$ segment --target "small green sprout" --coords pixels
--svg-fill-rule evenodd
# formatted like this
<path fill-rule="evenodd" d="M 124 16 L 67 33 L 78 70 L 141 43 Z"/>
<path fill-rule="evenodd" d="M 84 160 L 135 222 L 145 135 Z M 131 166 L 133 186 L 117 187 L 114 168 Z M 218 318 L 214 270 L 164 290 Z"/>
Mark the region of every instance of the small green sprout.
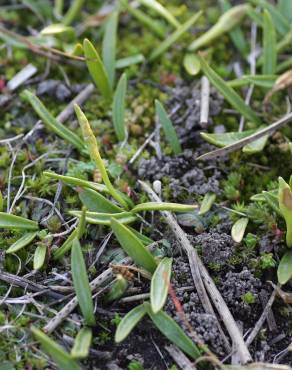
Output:
<path fill-rule="evenodd" d="M 248 291 L 250 292 L 245 293 L 242 297 L 243 302 L 249 305 L 250 304 L 256 303 L 255 302 L 255 298 L 252 292 Z"/>
<path fill-rule="evenodd" d="M 278 195 L 279 207 L 283 217 L 284 217 L 286 224 L 286 242 L 288 247 L 292 247 L 292 192 L 290 187 L 285 181 L 282 177 L 279 177 L 279 190 Z"/>

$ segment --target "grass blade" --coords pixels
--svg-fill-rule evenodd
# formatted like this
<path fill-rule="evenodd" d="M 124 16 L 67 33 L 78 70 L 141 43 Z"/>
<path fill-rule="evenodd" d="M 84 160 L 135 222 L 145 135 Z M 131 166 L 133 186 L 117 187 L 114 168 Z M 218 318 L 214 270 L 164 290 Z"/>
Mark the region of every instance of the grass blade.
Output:
<path fill-rule="evenodd" d="M 14 243 L 6 250 L 6 254 L 13 253 L 14 253 L 25 247 L 31 243 L 35 238 L 37 236 L 37 232 L 30 232 L 23 235 L 23 236 Z"/>
<path fill-rule="evenodd" d="M 25 98 L 26 98 L 33 108 L 36 113 L 43 122 L 46 127 L 71 144 L 75 147 L 81 152 L 84 148 L 84 142 L 74 133 L 69 129 L 62 124 L 54 117 L 51 114 L 46 108 L 42 102 L 38 99 L 36 95 L 27 90 L 22 93 Z"/>
<path fill-rule="evenodd" d="M 180 27 L 180 24 L 172 14 L 163 6 L 158 2 L 155 0 L 138 0 L 140 3 L 156 12 L 157 13 L 169 22 L 173 27 L 178 28 Z"/>
<path fill-rule="evenodd" d="M 278 32 L 281 36 L 284 36 L 289 32 L 290 28 L 289 22 L 287 20 L 276 7 L 266 0 L 248 0 L 252 3 L 258 6 L 262 6 L 265 9 L 269 11 L 272 17 L 273 21 L 274 24 Z"/>
<path fill-rule="evenodd" d="M 111 223 L 111 218 L 118 219 L 120 223 L 125 224 L 136 222 L 137 218 L 134 214 L 130 212 L 110 213 L 88 212 L 86 212 L 86 222 L 91 224 L 110 225 Z M 69 211 L 69 214 L 80 218 L 83 212 L 79 211 L 71 210 L 73 211 Z"/>
<path fill-rule="evenodd" d="M 292 250 L 286 252 L 282 258 L 279 264 L 277 272 L 278 279 L 279 283 L 283 285 L 284 284 L 288 282 L 292 276 Z"/>
<path fill-rule="evenodd" d="M 263 64 L 262 73 L 268 75 L 272 75 L 276 73 L 277 58 L 276 41 L 276 33 L 272 19 L 270 13 L 266 10 L 264 10 L 263 19 L 264 20 L 263 25 Z"/>
<path fill-rule="evenodd" d="M 199 54 L 200 61 L 202 69 L 204 73 L 209 80 L 213 85 L 224 97 L 231 105 L 234 108 L 240 113 L 249 121 L 259 124 L 261 123 L 256 114 L 249 106 L 245 104 L 244 100 L 214 71 L 205 61 Z"/>
<path fill-rule="evenodd" d="M 277 5 L 277 7 L 280 12 L 283 16 L 283 17 L 287 18 L 288 21 L 291 25 L 292 19 L 292 4 L 291 0 L 278 0 Z"/>
<path fill-rule="evenodd" d="M 96 86 L 99 90 L 106 100 L 110 100 L 112 96 L 112 92 L 108 76 L 104 65 L 98 53 L 92 44 L 88 39 L 85 39 L 83 43 L 84 55 L 86 59 L 86 63 L 91 76 Z"/>
<path fill-rule="evenodd" d="M 198 348 L 192 341 L 184 332 L 180 327 L 169 315 L 162 311 L 157 312 L 159 313 L 154 314 L 149 303 L 145 302 L 144 305 L 148 314 L 153 322 L 165 337 L 169 339 L 173 343 L 190 356 L 191 358 L 196 359 L 201 356 L 200 352 Z"/>
<path fill-rule="evenodd" d="M 64 256 L 65 253 L 70 250 L 72 246 L 73 240 L 77 237 L 78 231 L 76 228 L 65 241 L 62 245 L 62 246 L 58 248 L 59 249 L 53 251 L 53 259 L 56 260 L 57 260 Z"/>
<path fill-rule="evenodd" d="M 47 246 L 45 245 L 39 245 L 36 249 L 34 255 L 33 266 L 34 270 L 38 270 L 41 269 L 44 264 L 46 256 L 47 250 Z"/>
<path fill-rule="evenodd" d="M 81 368 L 71 357 L 61 346 L 51 339 L 48 336 L 38 329 L 34 327 L 31 327 L 31 330 L 34 336 L 40 343 L 45 352 L 52 358 L 57 365 L 58 365 L 59 369 L 66 370 L 82 370 Z"/>
<path fill-rule="evenodd" d="M 203 215 L 208 212 L 211 208 L 213 204 L 214 203 L 216 198 L 216 194 L 208 192 L 209 193 L 206 193 L 204 197 L 200 208 L 199 215 Z"/>
<path fill-rule="evenodd" d="M 231 39 L 236 48 L 239 50 L 242 55 L 242 56 L 246 56 L 247 53 L 249 49 L 249 47 L 246 41 L 245 36 L 240 27 L 236 26 L 230 30 L 229 33 Z M 225 13 L 230 9 L 233 8 L 228 0 L 222 0 L 220 1 L 222 4 L 222 8 Z"/>
<path fill-rule="evenodd" d="M 121 76 L 121 77 L 118 83 L 113 99 L 113 123 L 116 135 L 119 141 L 124 141 L 126 137 L 125 114 L 125 105 L 127 86 L 127 77 L 125 73 Z"/>
<path fill-rule="evenodd" d="M 84 140 L 86 143 L 91 159 L 95 162 L 100 173 L 102 177 L 104 183 L 113 197 L 114 198 L 127 209 L 128 205 L 124 199 L 120 194 L 120 193 L 116 191 L 111 182 L 107 173 L 105 166 L 101 157 L 99 151 L 97 144 L 96 139 L 92 131 L 89 123 L 86 117 L 78 105 L 75 104 L 75 110 L 79 123 L 81 127 Z"/>
<path fill-rule="evenodd" d="M 145 58 L 143 54 L 136 54 L 134 55 L 119 59 L 116 62 L 116 69 L 123 69 L 132 65 L 142 63 L 145 61 Z"/>
<path fill-rule="evenodd" d="M 143 245 L 147 246 L 155 241 L 153 241 L 153 240 L 139 232 L 130 226 L 129 225 L 127 226 L 130 231 L 143 243 Z"/>
<path fill-rule="evenodd" d="M 174 32 L 161 43 L 151 54 L 149 58 L 150 63 L 151 62 L 161 55 L 185 33 L 189 28 L 193 26 L 202 14 L 202 11 L 199 11 L 198 13 L 194 15 L 187 21 L 183 24 Z"/>
<path fill-rule="evenodd" d="M 86 324 L 90 326 L 95 325 L 95 319 L 94 314 L 92 297 L 86 267 L 81 248 L 79 241 L 76 237 L 73 242 L 71 253 L 71 268 L 73 283 L 78 301 L 80 308 L 85 320 Z"/>
<path fill-rule="evenodd" d="M 113 88 L 114 84 L 115 77 L 116 59 L 116 40 L 117 36 L 118 18 L 118 12 L 114 11 L 109 17 L 106 22 L 103 39 L 102 46 L 102 57 L 103 61 L 107 74 L 111 88 Z"/>
<path fill-rule="evenodd" d="M 142 318 L 145 316 L 146 312 L 145 308 L 143 304 L 137 306 L 126 314 L 120 322 L 117 328 L 115 335 L 115 342 L 119 343 L 120 342 L 124 340 L 130 333 Z"/>
<path fill-rule="evenodd" d="M 171 121 L 168 116 L 168 115 L 160 101 L 156 100 L 155 101 L 156 116 L 157 116 L 165 134 L 167 140 L 171 147 L 173 151 L 176 155 L 181 153 L 182 149 L 179 141 L 174 127 Z"/>
<path fill-rule="evenodd" d="M 253 84 L 257 86 L 267 88 L 269 89 L 273 87 L 276 80 L 277 80 L 278 76 L 276 75 L 243 75 L 241 78 L 229 81 L 226 83 L 231 87 L 239 87 L 251 84 Z"/>
<path fill-rule="evenodd" d="M 73 0 L 73 1 L 63 19 L 62 22 L 65 25 L 70 25 L 74 20 L 80 13 L 85 0 Z"/>
<path fill-rule="evenodd" d="M 83 327 L 78 333 L 74 341 L 74 343 L 73 347 L 71 351 L 71 357 L 75 359 L 83 359 L 87 357 L 89 353 L 90 347 L 92 340 L 92 329 L 87 327 Z"/>
<path fill-rule="evenodd" d="M 150 297 L 151 306 L 153 313 L 156 313 L 162 309 L 165 303 L 167 298 L 170 281 L 171 272 L 172 264 L 172 259 L 166 257 L 161 260 L 153 275 L 151 280 Z"/>
<path fill-rule="evenodd" d="M 243 217 L 236 221 L 232 227 L 231 234 L 232 238 L 236 243 L 240 243 L 242 241 L 249 219 Z"/>
<path fill-rule="evenodd" d="M 129 5 L 128 0 L 120 0 L 120 2 L 125 9 L 134 17 L 140 22 L 143 24 L 150 30 L 158 36 L 158 37 L 163 38 L 165 37 L 165 31 L 161 24 L 152 18 L 148 16 L 143 12 L 140 10 Z"/>
<path fill-rule="evenodd" d="M 87 209 L 88 211 L 95 212 L 113 213 L 117 213 L 122 211 L 122 208 L 121 208 L 117 206 L 102 195 L 99 193 L 91 189 L 87 188 L 82 188 L 84 189 L 78 189 L 77 188 L 79 197 L 82 203 Z"/>
<path fill-rule="evenodd" d="M 218 20 L 216 24 L 212 27 L 200 37 L 192 42 L 188 49 L 190 51 L 196 51 L 209 44 L 221 36 L 225 33 L 230 31 L 241 22 L 244 18 L 250 5 L 243 4 L 245 5 L 241 5 L 235 6 L 230 9 L 223 14 Z"/>
<path fill-rule="evenodd" d="M 165 202 L 148 202 L 144 203 L 140 203 L 130 210 L 135 213 L 145 211 L 157 211 L 155 210 L 162 211 L 183 212 L 187 212 L 192 211 L 196 208 L 197 208 L 197 205 L 188 205 L 175 203 Z"/>
<path fill-rule="evenodd" d="M 238 132 L 232 132 L 219 134 L 215 133 L 213 134 L 202 132 L 200 134 L 206 141 L 216 146 L 220 147 L 224 147 L 232 144 L 246 137 L 247 137 L 255 132 L 255 130 L 246 130 L 248 131 Z"/>
<path fill-rule="evenodd" d="M 155 271 L 157 264 L 154 258 L 150 252 L 146 249 L 142 243 L 127 227 L 122 224 L 119 220 L 112 218 L 111 223 L 111 227 L 114 233 L 120 244 L 125 251 L 133 260 L 137 265 L 142 267 L 151 273 Z"/>
<path fill-rule="evenodd" d="M 38 226 L 37 222 L 23 218 L 23 217 L 13 215 L 2 212 L 0 212 L 0 228 L 3 228 L 9 230 L 11 229 L 16 230 L 38 230 Z"/>

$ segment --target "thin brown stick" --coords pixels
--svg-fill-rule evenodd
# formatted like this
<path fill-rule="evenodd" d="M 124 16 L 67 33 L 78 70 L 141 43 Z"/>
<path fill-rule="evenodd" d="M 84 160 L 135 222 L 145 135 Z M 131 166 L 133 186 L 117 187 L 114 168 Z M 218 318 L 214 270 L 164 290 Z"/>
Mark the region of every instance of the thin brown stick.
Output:
<path fill-rule="evenodd" d="M 163 215 L 166 221 L 184 250 L 187 252 L 188 256 L 192 256 L 192 263 L 195 270 L 200 272 L 200 280 L 203 280 L 204 284 L 208 292 L 218 312 L 222 319 L 229 334 L 232 339 L 233 343 L 237 350 L 241 361 L 244 364 L 252 360 L 251 356 L 242 336 L 233 317 L 220 293 L 198 255 L 196 251 L 192 246 L 186 236 L 186 235 L 170 212 L 164 211 L 159 212 Z M 139 181 L 142 187 L 152 201 L 161 202 L 160 198 L 155 193 L 146 182 Z M 194 284 L 198 285 L 197 280 Z"/>
<path fill-rule="evenodd" d="M 269 299 L 265 308 L 253 329 L 249 335 L 245 342 L 247 346 L 251 346 L 250 345 L 256 337 L 262 326 L 267 318 L 272 306 L 275 299 L 276 294 L 277 292 L 275 288 Z"/>
<path fill-rule="evenodd" d="M 197 369 L 195 365 L 188 359 L 186 355 L 175 346 L 173 345 L 168 345 L 170 346 L 165 346 L 165 348 L 169 354 L 179 367 L 180 369 L 185 370 L 195 370 Z"/>

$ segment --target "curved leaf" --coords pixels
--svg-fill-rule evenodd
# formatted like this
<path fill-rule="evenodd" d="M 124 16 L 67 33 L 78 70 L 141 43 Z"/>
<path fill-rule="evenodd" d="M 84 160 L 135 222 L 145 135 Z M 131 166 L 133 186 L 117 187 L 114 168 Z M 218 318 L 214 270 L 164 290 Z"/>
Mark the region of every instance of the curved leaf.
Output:
<path fill-rule="evenodd" d="M 244 236 L 244 235 L 249 219 L 244 217 L 236 221 L 232 227 L 231 234 L 232 238 L 235 242 L 240 243 L 242 240 Z"/>
<path fill-rule="evenodd" d="M 111 223 L 111 218 L 118 219 L 122 224 L 126 224 L 134 222 L 138 219 L 137 218 L 134 214 L 130 212 L 110 213 L 87 212 L 86 212 L 86 222 L 93 224 L 110 225 Z M 80 218 L 83 212 L 79 211 L 69 211 L 69 214 L 76 216 Z"/>
<path fill-rule="evenodd" d="M 75 229 L 69 236 L 62 245 L 62 246 L 57 249 L 53 251 L 53 259 L 57 260 L 61 258 L 65 253 L 71 249 L 73 241 L 77 236 L 78 232 L 78 229 Z"/>
<path fill-rule="evenodd" d="M 14 253 L 19 250 L 30 244 L 35 238 L 37 236 L 37 232 L 30 232 L 23 235 L 23 236 L 14 243 L 6 250 L 6 254 L 13 253 Z"/>
<path fill-rule="evenodd" d="M 76 338 L 75 338 L 73 347 L 71 351 L 71 357 L 75 359 L 82 359 L 87 357 L 89 353 L 91 343 L 92 339 L 92 329 L 87 327 L 83 327 L 77 334 Z"/>
<path fill-rule="evenodd" d="M 24 217 L 17 216 L 10 214 L 2 212 L 0 212 L 0 228 L 9 229 L 13 229 L 18 230 L 16 229 L 31 230 L 38 230 L 38 226 L 37 222 L 23 218 Z"/>
<path fill-rule="evenodd" d="M 224 147 L 233 144 L 239 140 L 249 136 L 255 132 L 255 130 L 246 130 L 248 131 L 238 132 L 232 132 L 219 134 L 215 133 L 213 134 L 202 132 L 200 134 L 206 141 L 216 146 L 220 147 Z"/>
<path fill-rule="evenodd" d="M 186 53 L 184 57 L 183 64 L 185 69 L 188 73 L 189 75 L 194 76 L 198 74 L 200 72 L 201 68 L 200 60 L 199 60 L 197 55 L 196 54 Z"/>
<path fill-rule="evenodd" d="M 171 147 L 174 153 L 178 154 L 182 152 L 182 149 L 179 141 L 174 127 L 169 117 L 162 104 L 157 100 L 155 100 L 155 104 L 156 114 L 163 129 L 166 139 Z"/>
<path fill-rule="evenodd" d="M 277 272 L 278 280 L 280 284 L 284 284 L 288 282 L 292 276 L 292 250 L 291 250 L 286 253 L 285 253 L 280 262 L 278 268 Z"/>
<path fill-rule="evenodd" d="M 105 69 L 106 70 L 110 86 L 113 87 L 115 78 L 116 58 L 116 40 L 117 36 L 118 18 L 118 12 L 114 11 L 108 18 L 106 22 L 103 39 L 102 44 L 102 57 Z"/>
<path fill-rule="evenodd" d="M 180 24 L 172 14 L 163 6 L 158 2 L 155 0 L 138 0 L 140 3 L 156 12 L 157 13 L 165 19 L 173 26 L 176 28 L 180 28 Z"/>
<path fill-rule="evenodd" d="M 157 312 L 159 313 L 154 314 L 149 303 L 145 302 L 144 305 L 148 314 L 153 322 L 161 332 L 165 336 L 173 343 L 190 356 L 194 359 L 196 359 L 201 356 L 200 352 L 197 346 L 193 342 L 184 332 L 180 327 L 169 315 L 162 311 Z"/>
<path fill-rule="evenodd" d="M 37 270 L 41 268 L 44 264 L 46 256 L 47 250 L 47 246 L 45 245 L 39 245 L 36 249 L 34 255 L 33 266 L 34 270 Z"/>
<path fill-rule="evenodd" d="M 71 357 L 60 345 L 51 339 L 45 334 L 40 330 L 34 327 L 31 327 L 31 330 L 35 338 L 40 342 L 42 347 L 47 354 L 52 357 L 52 358 L 59 368 L 63 370 L 82 370 L 81 368 Z"/>
<path fill-rule="evenodd" d="M 144 203 L 140 203 L 130 210 L 135 213 L 145 211 L 157 211 L 155 210 L 162 211 L 183 212 L 186 212 L 191 211 L 197 208 L 197 205 L 188 205 L 176 203 L 164 202 L 148 202 Z"/>
<path fill-rule="evenodd" d="M 91 189 L 87 188 L 84 188 L 77 191 L 80 199 L 82 203 L 88 210 L 92 212 L 117 213 L 122 211 L 122 208 L 121 208 L 117 206 L 102 195 L 99 193 Z"/>
<path fill-rule="evenodd" d="M 27 90 L 22 93 L 31 105 L 36 113 L 43 122 L 46 127 L 68 142 L 74 146 L 81 152 L 84 148 L 84 144 L 82 140 L 73 132 L 65 126 L 58 121 L 46 108 L 42 102 L 38 99 L 36 95 Z"/>
<path fill-rule="evenodd" d="M 206 193 L 204 197 L 201 205 L 200 210 L 198 214 L 201 215 L 202 215 L 206 213 L 210 210 L 212 206 L 215 201 L 216 197 L 216 194 L 208 192 L 209 193 Z"/>
<path fill-rule="evenodd" d="M 105 98 L 105 99 L 110 100 L 112 95 L 109 79 L 105 68 L 103 63 L 101 60 L 99 55 L 94 47 L 91 42 L 86 38 L 83 43 L 84 55 L 86 59 L 86 63 L 91 76 L 95 84 Z"/>
<path fill-rule="evenodd" d="M 111 221 L 111 226 L 114 233 L 120 244 L 127 254 L 132 258 L 135 263 L 151 273 L 155 271 L 157 264 L 154 258 L 151 253 L 147 250 L 139 239 L 125 226 L 119 220 L 112 218 Z"/>
<path fill-rule="evenodd" d="M 120 342 L 124 340 L 130 333 L 133 329 L 144 316 L 147 313 L 143 304 L 141 304 L 130 311 L 123 317 L 118 326 L 115 335 L 115 342 L 119 343 Z"/>
<path fill-rule="evenodd" d="M 116 134 L 119 141 L 121 141 L 125 140 L 126 136 L 125 115 L 125 104 L 127 85 L 127 76 L 124 72 L 120 78 L 116 90 L 114 94 L 113 103 L 113 123 L 115 131 Z"/>
<path fill-rule="evenodd" d="M 79 241 L 76 237 L 73 242 L 71 253 L 71 268 L 73 283 L 78 301 L 80 308 L 85 320 L 86 324 L 90 326 L 95 325 L 95 321 L 93 305 L 92 297 L 88 278 L 87 271 Z"/>
<path fill-rule="evenodd" d="M 172 258 L 165 257 L 161 261 L 155 271 L 153 275 L 151 280 L 150 297 L 151 306 L 153 313 L 156 313 L 162 309 L 165 303 L 167 298 L 170 281 L 171 272 L 172 264 Z"/>

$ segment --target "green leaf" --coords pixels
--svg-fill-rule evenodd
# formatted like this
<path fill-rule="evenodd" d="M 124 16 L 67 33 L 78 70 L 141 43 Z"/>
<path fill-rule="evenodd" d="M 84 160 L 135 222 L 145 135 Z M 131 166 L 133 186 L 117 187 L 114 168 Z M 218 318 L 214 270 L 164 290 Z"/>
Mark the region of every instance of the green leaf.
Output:
<path fill-rule="evenodd" d="M 83 206 L 82 209 L 81 214 L 81 218 L 80 216 L 79 221 L 77 229 L 77 239 L 80 240 L 84 234 L 86 230 L 86 212 L 87 210 L 85 206 Z"/>
<path fill-rule="evenodd" d="M 194 210 L 198 206 L 196 205 L 188 205 L 175 203 L 163 202 L 149 202 L 145 203 L 140 203 L 130 210 L 135 213 L 145 211 L 157 211 L 155 210 L 162 211 L 183 212 L 186 212 Z"/>
<path fill-rule="evenodd" d="M 127 86 L 127 76 L 124 72 L 120 78 L 113 98 L 113 123 L 116 135 L 119 141 L 124 141 L 126 137 L 125 111 L 125 105 Z"/>
<path fill-rule="evenodd" d="M 214 86 L 224 97 L 231 105 L 234 108 L 240 113 L 249 121 L 259 124 L 261 123 L 256 114 L 244 101 L 215 71 L 209 66 L 203 58 L 199 54 L 199 58 L 201 63 L 201 67 L 204 73 L 209 80 Z"/>
<path fill-rule="evenodd" d="M 71 253 L 71 268 L 73 283 L 78 301 L 80 308 L 85 320 L 86 324 L 90 326 L 95 325 L 95 321 L 93 305 L 92 297 L 86 267 L 81 248 L 79 241 L 76 237 L 73 242 Z"/>
<path fill-rule="evenodd" d="M 114 10 L 106 22 L 103 39 L 102 44 L 102 57 L 103 61 L 107 74 L 111 88 L 113 88 L 115 78 L 116 50 L 117 29 L 118 25 L 118 12 Z"/>
<path fill-rule="evenodd" d="M 163 6 L 158 2 L 155 0 L 138 0 L 140 3 L 147 7 L 151 9 L 167 20 L 170 24 L 176 28 L 180 28 L 180 24 L 172 14 Z"/>
<path fill-rule="evenodd" d="M 128 204 L 123 196 L 115 189 L 110 180 L 105 166 L 103 161 L 100 155 L 95 136 L 92 131 L 91 127 L 86 117 L 80 108 L 76 103 L 74 107 L 81 128 L 83 137 L 89 152 L 91 160 L 95 163 L 101 175 L 103 181 L 110 193 L 119 203 L 123 205 L 124 208 L 128 209 Z"/>
<path fill-rule="evenodd" d="M 3 212 L 0 212 L 0 228 L 3 228 L 8 230 L 12 229 L 19 230 L 38 230 L 38 226 L 37 222 L 23 218 L 24 217 L 17 216 Z"/>
<path fill-rule="evenodd" d="M 73 347 L 71 351 L 71 357 L 75 359 L 83 359 L 87 357 L 89 353 L 90 347 L 92 340 L 92 329 L 87 327 L 83 327 L 78 333 L 74 341 L 74 343 Z"/>
<path fill-rule="evenodd" d="M 279 283 L 283 285 L 284 284 L 288 282 L 292 276 L 292 250 L 286 252 L 282 258 L 279 264 L 277 272 L 278 279 Z"/>
<path fill-rule="evenodd" d="M 40 343 L 45 352 L 52 358 L 57 365 L 58 365 L 59 369 L 66 370 L 82 370 L 81 368 L 71 357 L 61 346 L 51 339 L 48 336 L 38 329 L 34 327 L 31 327 L 31 330 L 34 336 Z"/>
<path fill-rule="evenodd" d="M 128 224 L 127 227 L 140 241 L 144 244 L 142 245 L 148 246 L 150 244 L 154 243 L 154 241 L 148 237 L 139 232 L 130 226 Z"/>
<path fill-rule="evenodd" d="M 62 23 L 66 25 L 70 25 L 74 20 L 81 12 L 82 7 L 85 1 L 86 0 L 73 0 L 69 8 L 62 21 Z"/>
<path fill-rule="evenodd" d="M 240 243 L 242 240 L 244 236 L 244 235 L 249 219 L 244 217 L 237 220 L 232 227 L 231 234 L 232 238 L 236 243 Z"/>
<path fill-rule="evenodd" d="M 113 218 L 118 219 L 120 223 L 125 224 L 136 222 L 137 218 L 134 214 L 130 212 L 110 213 L 88 212 L 87 210 L 86 215 L 86 222 L 93 224 L 110 225 L 111 223 L 111 219 Z M 83 212 L 75 210 L 77 211 L 73 210 L 68 212 L 70 213 L 69 214 L 80 218 Z"/>
<path fill-rule="evenodd" d="M 106 302 L 111 302 L 117 300 L 121 297 L 122 297 L 125 292 L 127 289 L 128 285 L 128 281 L 120 274 L 119 273 L 116 277 L 116 279 L 112 285 L 110 287 L 108 293 L 107 293 L 105 298 Z"/>
<path fill-rule="evenodd" d="M 241 52 L 242 56 L 246 55 L 249 49 L 248 43 L 246 41 L 245 36 L 243 32 L 239 26 L 236 26 L 230 30 L 229 33 L 231 39 L 236 48 Z M 232 8 L 231 3 L 227 0 L 219 0 L 221 1 L 223 10 L 225 13 Z"/>
<path fill-rule="evenodd" d="M 220 147 L 224 147 L 233 144 L 239 140 L 244 138 L 247 137 L 255 132 L 255 130 L 246 130 L 248 131 L 238 132 L 233 132 L 218 134 L 211 134 L 203 132 L 199 134 L 208 142 L 216 146 Z"/>
<path fill-rule="evenodd" d="M 199 215 L 203 215 L 208 212 L 211 208 L 213 204 L 214 203 L 216 198 L 216 194 L 209 192 L 207 192 L 204 197 L 200 208 Z"/>
<path fill-rule="evenodd" d="M 78 231 L 76 228 L 65 241 L 62 245 L 62 246 L 57 249 L 53 251 L 53 259 L 56 260 L 57 260 L 64 256 L 65 253 L 70 250 L 72 246 L 73 240 L 77 237 Z"/>
<path fill-rule="evenodd" d="M 291 25 L 292 22 L 292 4 L 291 0 L 278 0 L 277 5 L 278 9 L 283 16 L 284 17 L 285 17 Z"/>
<path fill-rule="evenodd" d="M 241 78 L 232 80 L 227 82 L 227 84 L 231 87 L 239 87 L 251 84 L 253 84 L 257 86 L 267 88 L 269 89 L 273 87 L 278 77 L 277 75 L 243 75 Z"/>
<path fill-rule="evenodd" d="M 183 64 L 185 69 L 189 75 L 194 76 L 198 74 L 200 72 L 201 68 L 200 60 L 199 60 L 197 55 L 196 54 L 186 53 L 183 60 Z"/>
<path fill-rule="evenodd" d="M 288 247 L 292 247 L 292 192 L 290 187 L 285 181 L 282 177 L 279 177 L 279 183 L 278 198 L 279 206 L 281 213 L 285 220 L 286 224 L 286 242 Z"/>
<path fill-rule="evenodd" d="M 46 256 L 47 250 L 47 246 L 45 245 L 39 245 L 36 249 L 34 255 L 33 266 L 34 270 L 38 270 L 41 269 L 44 264 Z"/>
<path fill-rule="evenodd" d="M 4 207 L 4 202 L 2 193 L 0 190 L 0 212 L 2 212 Z"/>
<path fill-rule="evenodd" d="M 277 194 L 271 192 L 265 191 L 264 192 L 263 190 L 262 195 L 264 199 L 277 214 L 282 217 L 282 214 L 280 210 L 279 205 Z"/>
<path fill-rule="evenodd" d="M 199 11 L 198 13 L 194 15 L 187 21 L 183 24 L 174 32 L 163 41 L 151 54 L 149 58 L 150 63 L 151 62 L 161 55 L 185 33 L 189 28 L 193 26 L 202 14 L 202 11 Z"/>
<path fill-rule="evenodd" d="M 174 153 L 179 155 L 182 151 L 182 149 L 179 141 L 174 127 L 171 121 L 168 116 L 168 115 L 163 106 L 158 100 L 155 100 L 155 104 L 156 114 L 163 129 L 166 138 Z"/>
<path fill-rule="evenodd" d="M 276 33 L 272 19 L 272 18 L 268 10 L 264 10 L 263 19 L 264 19 L 263 26 L 263 62 L 262 73 L 267 75 L 271 75 L 276 73 L 277 58 L 276 41 Z"/>
<path fill-rule="evenodd" d="M 165 37 L 165 30 L 163 26 L 158 22 L 152 18 L 147 15 L 136 7 L 129 5 L 128 0 L 120 0 L 120 2 L 125 9 L 134 17 L 140 22 L 143 24 L 150 30 L 158 36 L 158 37 L 163 38 Z"/>
<path fill-rule="evenodd" d="M 119 59 L 116 62 L 116 69 L 123 69 L 132 65 L 141 63 L 145 62 L 145 58 L 143 54 L 136 54 L 134 55 Z"/>
<path fill-rule="evenodd" d="M 226 11 L 218 20 L 217 23 L 201 36 L 192 42 L 188 49 L 190 51 L 196 51 L 209 44 L 220 37 L 225 33 L 230 31 L 242 21 L 246 15 L 247 11 L 250 6 L 246 4 L 235 6 Z"/>
<path fill-rule="evenodd" d="M 54 36 L 66 33 L 72 34 L 71 35 L 75 33 L 74 28 L 69 26 L 66 26 L 60 23 L 56 24 L 51 24 L 47 26 L 40 32 L 42 34 L 40 35 L 46 36 L 50 35 Z"/>
<path fill-rule="evenodd" d="M 71 144 L 75 147 L 81 152 L 84 148 L 84 144 L 82 140 L 74 133 L 69 129 L 62 124 L 54 117 L 51 114 L 46 108 L 42 102 L 38 99 L 36 95 L 25 89 L 22 93 L 23 95 L 29 102 L 36 113 L 43 122 L 46 127 Z"/>
<path fill-rule="evenodd" d="M 244 146 L 242 149 L 243 152 L 248 154 L 252 154 L 257 153 L 262 151 L 266 144 L 269 137 L 269 135 L 266 135 L 257 140 L 254 141 Z"/>
<path fill-rule="evenodd" d="M 96 86 L 104 97 L 105 99 L 110 100 L 112 96 L 112 92 L 108 76 L 104 65 L 100 58 L 98 53 L 92 44 L 88 39 L 85 39 L 83 43 L 84 55 L 86 59 L 86 63 L 91 76 Z"/>
<path fill-rule="evenodd" d="M 124 340 L 130 333 L 142 318 L 145 316 L 146 312 L 145 308 L 143 304 L 141 304 L 130 311 L 123 317 L 118 326 L 115 335 L 115 342 L 119 343 L 120 342 Z"/>
<path fill-rule="evenodd" d="M 121 208 L 117 206 L 102 195 L 94 190 L 88 188 L 84 188 L 82 189 L 78 189 L 78 194 L 81 201 L 84 206 L 90 211 L 95 212 L 114 213 L 118 213 L 122 211 L 122 208 Z"/>
<path fill-rule="evenodd" d="M 248 0 L 252 3 L 258 6 L 259 5 L 270 12 L 271 16 L 272 16 L 273 22 L 277 30 L 281 35 L 282 36 L 284 36 L 289 32 L 290 28 L 289 22 L 287 20 L 280 12 L 279 10 L 268 1 L 266 0 Z"/>
<path fill-rule="evenodd" d="M 111 226 L 114 233 L 120 244 L 125 251 L 133 260 L 137 265 L 142 267 L 151 273 L 155 271 L 157 264 L 154 258 L 151 253 L 147 250 L 139 239 L 125 226 L 119 220 L 112 218 L 111 222 Z"/>
<path fill-rule="evenodd" d="M 6 254 L 13 253 L 25 247 L 31 243 L 35 238 L 37 236 L 37 232 L 30 232 L 23 235 L 23 236 L 14 243 L 6 250 Z"/>
<path fill-rule="evenodd" d="M 165 337 L 169 339 L 173 343 L 192 358 L 195 359 L 199 358 L 201 355 L 199 350 L 197 346 L 193 342 L 184 332 L 176 322 L 168 315 L 162 311 L 157 312 L 159 313 L 154 314 L 149 303 L 145 302 L 144 305 L 148 314 L 153 322 Z"/>
<path fill-rule="evenodd" d="M 161 261 L 155 271 L 153 275 L 151 280 L 150 297 L 151 306 L 153 313 L 156 313 L 162 309 L 165 303 L 167 298 L 170 281 L 171 272 L 172 264 L 172 258 L 165 257 Z"/>

